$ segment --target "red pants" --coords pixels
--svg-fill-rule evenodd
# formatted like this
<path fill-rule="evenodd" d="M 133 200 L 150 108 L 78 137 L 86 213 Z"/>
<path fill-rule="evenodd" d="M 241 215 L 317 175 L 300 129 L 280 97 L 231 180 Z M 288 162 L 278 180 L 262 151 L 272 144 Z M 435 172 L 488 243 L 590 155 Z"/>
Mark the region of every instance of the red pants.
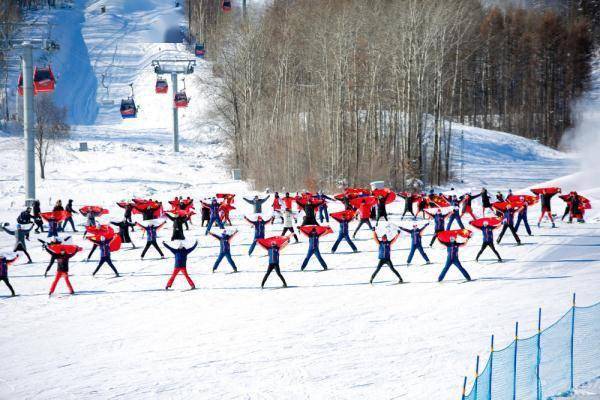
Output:
<path fill-rule="evenodd" d="M 68 273 L 66 272 L 57 271 L 55 278 L 51 286 L 49 294 L 53 294 L 55 290 L 59 280 L 62 278 L 64 278 L 66 284 L 69 289 L 71 294 L 75 293 L 74 292 L 73 288 L 70 282 L 68 275 Z"/>
<path fill-rule="evenodd" d="M 191 288 L 195 288 L 195 284 L 194 283 L 190 277 L 187 272 L 187 270 L 185 267 L 181 268 L 175 267 L 177 268 L 174 268 L 173 272 L 167 284 L 167 286 L 169 289 L 172 285 L 177 275 L 181 272 L 185 277 L 188 283 L 191 287 Z"/>
<path fill-rule="evenodd" d="M 473 220 L 477 219 L 473 213 L 472 208 L 473 207 L 467 206 L 466 206 L 464 210 L 461 214 L 460 216 L 462 217 L 465 214 L 469 214 L 471 216 Z"/>
<path fill-rule="evenodd" d="M 542 208 L 542 212 L 538 221 L 538 223 L 541 223 L 542 219 L 543 219 L 544 215 L 547 215 L 551 222 L 554 223 L 551 211 L 544 208 L 543 210 Z"/>

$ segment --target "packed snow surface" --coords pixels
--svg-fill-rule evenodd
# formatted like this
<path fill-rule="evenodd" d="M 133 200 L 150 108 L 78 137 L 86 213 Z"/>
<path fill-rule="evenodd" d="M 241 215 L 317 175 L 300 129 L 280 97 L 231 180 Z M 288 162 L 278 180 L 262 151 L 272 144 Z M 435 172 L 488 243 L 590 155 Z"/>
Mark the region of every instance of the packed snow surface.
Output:
<path fill-rule="evenodd" d="M 163 55 L 192 58 L 183 45 L 169 42 L 174 28 L 184 23 L 182 13 L 169 2 L 154 0 L 77 1 L 75 9 L 42 13 L 46 18 L 64 21 L 57 32 L 62 43 L 71 43 L 80 55 L 71 59 L 64 48 L 53 62 L 61 77 L 56 95 L 70 107 L 73 135 L 48 161 L 48 179 L 37 184 L 43 211 L 50 210 L 55 200 L 73 199 L 76 206 L 99 204 L 111 210 L 101 221 L 121 220 L 122 214 L 115 201 L 147 196 L 165 202 L 176 195 L 191 196 L 197 201 L 220 191 L 237 194 L 232 220 L 240 233 L 234 240 L 233 255 L 240 272 L 234 275 L 225 262 L 214 275 L 211 270 L 219 249 L 217 241 L 205 235 L 198 218 L 186 233 L 188 245 L 197 239 L 200 247 L 190 255 L 189 272 L 198 289 L 191 292 L 181 275 L 170 292 L 163 290 L 174 265 L 172 256 L 162 261 L 152 249 L 142 262 L 139 248 L 131 251 L 127 245 L 112 257 L 123 277 L 115 279 L 106 267 L 93 279 L 98 254 L 84 262 L 91 245 L 76 233 L 72 240 L 86 249 L 72 261 L 71 279 L 78 295 L 70 296 L 61 282 L 56 296 L 47 298 L 51 279 L 42 277 L 49 258 L 33 235 L 28 245 L 35 263 L 27 265 L 21 258 L 8 272 L 19 297 L 10 298 L 0 282 L 0 399 L 151 399 L 360 399 L 458 399 L 463 375 L 472 376 L 475 354 L 487 355 L 490 334 L 494 333 L 499 347 L 512 341 L 514 322 L 519 320 L 522 338 L 535 333 L 538 306 L 543 309 L 546 327 L 569 309 L 572 292 L 577 292 L 579 305 L 588 305 L 598 301 L 600 270 L 600 223 L 596 209 L 587 214 L 587 223 L 534 227 L 539 205 L 529 210 L 534 236 L 522 236 L 524 245 L 517 247 L 508 235 L 498 249 L 506 262 L 498 263 L 486 252 L 479 263 L 473 261 L 481 240 L 478 233 L 461 252 L 462 263 L 475 280 L 466 284 L 454 268 L 443 283 L 436 282 L 446 253 L 440 245 L 425 249 L 434 263 L 425 266 L 418 255 L 412 266 L 405 265 L 410 239 L 402 235 L 391 256 L 407 284 L 397 285 L 390 272 L 383 268 L 374 286 L 367 284 L 377 261 L 377 248 L 368 231 L 360 231 L 356 243 L 360 252 L 354 255 L 343 243 L 335 256 L 328 252 L 337 233 L 322 239 L 321 250 L 331 270 L 322 272 L 314 259 L 304 273 L 298 270 L 308 247 L 305 239 L 284 249 L 281 264 L 290 288 L 280 290 L 278 278 L 272 274 L 265 290 L 259 288 L 267 263 L 263 249 L 247 255 L 253 232 L 241 217 L 252 210 L 241 198 L 252 190 L 245 183 L 232 180 L 225 166 L 225 148 L 220 133 L 208 124 L 196 129 L 207 107 L 201 92 L 190 82 L 209 76 L 209 68 L 200 60 L 194 74 L 186 79 L 191 106 L 181 113 L 182 153 L 171 152 L 171 96 L 153 93 L 155 76 L 148 62 Z M 464 133 L 464 172 L 455 186 L 458 192 L 487 186 L 490 191 L 523 190 L 548 183 L 589 196 L 595 208 L 600 207 L 600 187 L 587 184 L 580 177 L 575 158 L 514 135 L 458 126 Z M 22 139 L 17 134 L 0 136 L 0 220 L 13 224 L 24 200 Z M 141 111 L 137 120 L 120 121 L 117 101 L 127 95 L 132 81 Z M 402 201 L 389 207 L 393 222 L 410 228 L 412 220 L 401 221 Z M 0 232 L 1 249 L 10 250 L 13 238 Z M 105 104 L 102 74 L 115 105 Z M 132 238 L 139 247 L 146 241 L 137 229 Z M 562 214 L 564 203 L 555 197 L 553 204 L 556 213 Z M 88 141 L 90 152 L 78 152 L 78 141 Z M 169 223 L 158 239 L 169 241 L 171 232 Z M 282 225 L 268 226 L 268 234 L 280 234 Z M 432 232 L 429 226 L 423 241 L 428 243 Z M 99 14 L 99 4 L 107 5 L 106 14 Z M 455 135 L 455 155 L 461 142 Z M 84 219 L 76 216 L 79 231 Z M 331 203 L 331 212 L 342 206 Z"/>

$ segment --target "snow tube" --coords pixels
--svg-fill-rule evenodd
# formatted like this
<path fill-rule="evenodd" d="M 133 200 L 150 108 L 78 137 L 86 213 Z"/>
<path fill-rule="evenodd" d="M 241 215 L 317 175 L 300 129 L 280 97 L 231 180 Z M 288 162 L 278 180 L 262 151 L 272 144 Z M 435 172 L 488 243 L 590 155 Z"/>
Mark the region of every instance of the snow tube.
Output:
<path fill-rule="evenodd" d="M 480 229 L 484 226 L 484 222 L 488 222 L 488 226 L 494 227 L 499 226 L 502 222 L 502 220 L 498 218 L 488 217 L 484 218 L 480 218 L 470 221 L 470 224 L 476 228 Z"/>
<path fill-rule="evenodd" d="M 66 211 L 53 211 L 51 212 L 44 212 L 40 214 L 42 218 L 46 220 L 47 221 L 54 220 L 58 222 L 59 222 L 63 221 L 71 216 L 71 213 Z"/>
<path fill-rule="evenodd" d="M 353 210 L 344 210 L 346 211 L 334 212 L 328 215 L 332 218 L 339 222 L 348 221 L 352 220 L 355 216 L 357 211 Z"/>
<path fill-rule="evenodd" d="M 377 197 L 381 196 L 386 197 L 386 204 L 390 204 L 396 200 L 396 193 L 391 190 L 392 189 L 385 188 L 383 189 L 376 189 L 372 191 L 373 196 Z"/>
<path fill-rule="evenodd" d="M 109 213 L 109 211 L 99 206 L 85 206 L 79 209 L 79 210 L 82 215 L 87 216 L 87 214 L 92 213 L 93 213 L 99 216 L 100 215 L 105 215 Z"/>
<path fill-rule="evenodd" d="M 82 250 L 83 250 L 81 247 L 73 245 L 61 244 L 55 244 L 47 246 L 48 250 L 55 254 L 59 254 L 63 252 L 63 251 L 68 255 L 73 255 Z"/>
<path fill-rule="evenodd" d="M 438 233 L 437 238 L 440 242 L 448 244 L 453 237 L 458 243 L 466 243 L 472 235 L 471 231 L 467 229 L 458 229 L 456 230 L 443 231 Z"/>
<path fill-rule="evenodd" d="M 313 229 L 315 229 L 319 237 L 323 236 L 334 232 L 333 231 L 329 226 L 306 225 L 305 225 L 305 226 L 298 227 L 300 231 L 307 236 L 311 233 Z"/>
<path fill-rule="evenodd" d="M 285 236 L 272 236 L 274 237 L 270 237 L 257 240 L 258 244 L 262 247 L 267 250 L 272 247 L 273 244 L 275 244 L 277 248 L 281 249 L 285 247 L 289 242 L 289 238 Z"/>
<path fill-rule="evenodd" d="M 557 187 L 551 187 L 547 188 L 537 188 L 531 189 L 531 193 L 532 192 L 537 195 L 547 194 L 550 195 L 555 194 L 561 192 L 561 189 Z"/>
<path fill-rule="evenodd" d="M 368 205 L 370 207 L 376 206 L 377 200 L 375 197 L 371 196 L 367 196 L 365 197 L 359 197 L 351 200 L 350 203 L 352 207 L 357 208 L 362 207 L 363 203 Z"/>
<path fill-rule="evenodd" d="M 538 200 L 539 199 L 535 196 L 529 195 L 511 195 L 507 197 L 507 201 L 515 203 L 515 202 L 526 203 L 530 206 L 536 204 Z"/>

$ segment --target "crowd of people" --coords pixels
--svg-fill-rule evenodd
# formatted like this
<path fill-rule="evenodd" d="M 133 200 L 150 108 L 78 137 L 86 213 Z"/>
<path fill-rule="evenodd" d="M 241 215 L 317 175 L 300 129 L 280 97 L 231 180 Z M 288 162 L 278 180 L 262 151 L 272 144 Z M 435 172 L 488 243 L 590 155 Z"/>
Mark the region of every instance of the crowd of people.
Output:
<path fill-rule="evenodd" d="M 411 264 L 417 251 L 428 265 L 430 260 L 423 245 L 422 236 L 430 224 L 433 229 L 430 247 L 437 241 L 447 249 L 446 261 L 437 280 L 442 281 L 451 267 L 455 266 L 468 282 L 472 279 L 460 261 L 460 249 L 472 237 L 473 231 L 465 227 L 465 218 L 470 218 L 469 227 L 481 232 L 482 241 L 476 262 L 488 247 L 500 263 L 503 259 L 495 245 L 500 244 L 506 232 L 510 232 L 516 244 L 521 245 L 519 231 L 522 226 L 528 235 L 533 235 L 527 216 L 528 208 L 539 202 L 541 211 L 537 227 L 546 219 L 556 228 L 551 199 L 558 194 L 566 206 L 561 220 L 584 222 L 585 211 L 591 207 L 589 200 L 573 191 L 564 195 L 559 187 L 532 189 L 533 195 L 513 194 L 510 189 L 506 195 L 499 192 L 493 198 L 484 187 L 479 193 L 470 192 L 459 194 L 453 190 L 445 193 L 403 192 L 397 193 L 390 189 L 368 189 L 348 188 L 338 195 L 329 196 L 320 191 L 316 193 L 278 194 L 242 198 L 254 212 L 243 217 L 253 230 L 253 239 L 247 252 L 251 256 L 258 245 L 268 253 L 268 266 L 261 283 L 263 288 L 273 270 L 287 288 L 280 266 L 280 253 L 293 238 L 297 244 L 299 232 L 307 237 L 308 251 L 299 269 L 304 270 L 314 256 L 323 270 L 329 268 L 322 254 L 321 237 L 335 232 L 329 225 L 330 219 L 337 221 L 337 237 L 330 251 L 333 255 L 344 241 L 355 254 L 359 251 L 354 241 L 361 229 L 369 230 L 378 249 L 378 262 L 370 280 L 371 284 L 382 268 L 387 266 L 401 284 L 403 280 L 392 261 L 392 249 L 403 231 L 410 240 L 410 249 L 406 264 Z M 169 221 L 172 225 L 170 244 L 162 240 L 162 246 L 174 255 L 173 271 L 164 289 L 170 289 L 178 274 L 182 273 L 191 288 L 195 290 L 195 284 L 187 271 L 188 257 L 198 246 L 198 241 L 188 246 L 186 236 L 196 212 L 196 204 L 192 198 L 178 197 L 168 202 L 170 208 L 153 199 L 134 199 L 117 203 L 123 210 L 123 217 L 117 221 L 102 217 L 110 212 L 101 206 L 89 205 L 75 210 L 72 199 L 64 206 L 59 199 L 51 211 L 42 212 L 40 202 L 36 201 L 17 216 L 14 228 L 8 223 L 1 224 L 1 230 L 15 238 L 11 252 L 0 254 L 0 277 L 14 297 L 15 291 L 9 280 L 9 267 L 23 254 L 31 264 L 32 259 L 26 245 L 34 233 L 49 257 L 44 277 L 56 263 L 56 273 L 48 294 L 52 295 L 62 278 L 71 294 L 75 293 L 69 278 L 69 261 L 84 249 L 71 243 L 73 235 L 78 232 L 75 219 L 78 215 L 85 219 L 83 235 L 91 247 L 86 259 L 90 260 L 97 248 L 100 254 L 93 276 L 106 264 L 116 277 L 120 276 L 111 255 L 127 243 L 135 250 L 131 232 L 141 231 L 146 243 L 140 254 L 142 261 L 149 250 L 154 249 L 161 258 L 165 257 L 159 242 L 159 232 Z M 238 230 L 234 228 L 229 214 L 234 210 L 235 194 L 221 193 L 199 202 L 200 223 L 205 235 L 217 240 L 220 248 L 211 271 L 216 271 L 225 258 L 235 274 L 238 270 L 231 251 Z M 387 206 L 400 198 L 405 202 L 400 219 L 411 218 L 410 228 L 389 223 Z M 267 226 L 281 224 L 281 234 L 267 236 Z M 476 215 L 473 202 L 478 198 L 481 203 L 481 215 Z M 337 203 L 342 210 L 329 213 L 329 207 Z M 358 221 L 351 237 L 350 232 L 352 221 Z M 494 241 L 496 229 L 501 231 Z"/>

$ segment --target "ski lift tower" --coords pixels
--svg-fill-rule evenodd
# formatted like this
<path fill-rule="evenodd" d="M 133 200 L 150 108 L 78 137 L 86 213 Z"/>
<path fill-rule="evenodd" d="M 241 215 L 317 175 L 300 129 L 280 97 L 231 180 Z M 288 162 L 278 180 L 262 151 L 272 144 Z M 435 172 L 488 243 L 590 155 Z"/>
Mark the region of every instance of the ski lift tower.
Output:
<path fill-rule="evenodd" d="M 170 60 L 153 60 L 151 64 L 154 68 L 154 72 L 158 75 L 171 74 L 173 92 L 174 96 L 178 91 L 178 75 L 188 75 L 193 73 L 196 62 L 195 60 L 181 59 L 174 59 Z M 179 133 L 178 108 L 173 101 L 173 152 L 179 152 Z"/>
<path fill-rule="evenodd" d="M 33 101 L 34 97 L 33 74 L 33 49 L 39 49 L 50 52 L 59 49 L 59 45 L 54 41 L 44 38 L 31 37 L 25 40 L 21 39 L 14 39 L 6 36 L 5 32 L 10 32 L 23 28 L 28 29 L 51 26 L 46 23 L 8 23 L 2 22 L 0 25 L 0 50 L 21 50 L 22 63 L 21 68 L 23 79 L 23 127 L 25 146 L 25 176 L 26 204 L 29 205 L 36 199 L 35 186 L 35 155 L 34 110 Z"/>

